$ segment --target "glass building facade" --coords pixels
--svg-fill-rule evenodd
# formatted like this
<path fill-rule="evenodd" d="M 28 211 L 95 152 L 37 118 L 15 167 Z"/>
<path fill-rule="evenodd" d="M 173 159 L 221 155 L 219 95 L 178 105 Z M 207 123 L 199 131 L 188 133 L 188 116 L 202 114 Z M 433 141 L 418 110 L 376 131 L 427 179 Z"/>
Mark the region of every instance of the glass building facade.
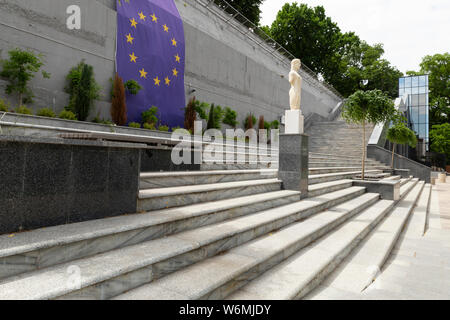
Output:
<path fill-rule="evenodd" d="M 428 75 L 416 76 L 404 77 L 399 79 L 399 96 L 402 97 L 406 94 L 408 94 L 407 105 L 407 116 L 410 128 L 415 131 L 419 138 L 419 149 L 421 149 L 425 152 L 429 150 L 429 86 Z"/>

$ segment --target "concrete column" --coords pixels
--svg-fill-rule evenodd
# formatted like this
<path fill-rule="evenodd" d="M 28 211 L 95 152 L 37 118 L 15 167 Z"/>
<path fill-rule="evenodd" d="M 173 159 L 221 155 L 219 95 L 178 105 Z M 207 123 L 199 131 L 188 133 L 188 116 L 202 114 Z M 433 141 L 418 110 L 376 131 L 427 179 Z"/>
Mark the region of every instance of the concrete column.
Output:
<path fill-rule="evenodd" d="M 309 160 L 309 136 L 302 134 L 280 134 L 279 154 L 279 178 L 283 183 L 283 190 L 293 190 L 301 192 L 301 198 L 303 199 L 308 197 Z"/>

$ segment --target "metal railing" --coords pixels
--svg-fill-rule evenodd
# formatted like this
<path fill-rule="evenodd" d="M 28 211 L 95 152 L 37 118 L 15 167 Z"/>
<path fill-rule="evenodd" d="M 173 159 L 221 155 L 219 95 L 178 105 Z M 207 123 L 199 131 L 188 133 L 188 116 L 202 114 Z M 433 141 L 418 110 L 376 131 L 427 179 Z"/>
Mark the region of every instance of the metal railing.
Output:
<path fill-rule="evenodd" d="M 260 47 L 269 55 L 276 59 L 282 65 L 287 67 L 290 69 L 292 60 L 297 58 L 290 52 L 268 35 L 260 28 L 245 17 L 225 0 L 194 0 L 234 29 L 246 37 L 252 42 Z M 332 85 L 319 78 L 319 76 L 304 64 L 302 62 L 302 71 L 313 79 L 321 84 L 341 99 L 345 99 Z M 317 87 L 316 83 L 308 81 L 311 84 Z"/>

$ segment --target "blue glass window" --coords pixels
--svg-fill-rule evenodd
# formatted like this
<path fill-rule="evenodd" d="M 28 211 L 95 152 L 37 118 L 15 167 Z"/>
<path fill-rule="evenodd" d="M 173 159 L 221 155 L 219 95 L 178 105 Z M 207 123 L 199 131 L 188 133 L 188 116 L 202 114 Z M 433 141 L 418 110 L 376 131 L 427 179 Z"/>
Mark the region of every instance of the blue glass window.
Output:
<path fill-rule="evenodd" d="M 405 84 L 405 79 L 404 78 L 400 78 L 399 81 L 399 86 L 400 88 L 404 88 Z"/>
<path fill-rule="evenodd" d="M 411 87 L 411 78 L 409 77 L 410 78 L 405 78 L 405 86 L 406 88 Z"/>
<path fill-rule="evenodd" d="M 418 87 L 419 85 L 419 77 L 412 77 L 411 79 L 412 83 L 412 87 Z"/>

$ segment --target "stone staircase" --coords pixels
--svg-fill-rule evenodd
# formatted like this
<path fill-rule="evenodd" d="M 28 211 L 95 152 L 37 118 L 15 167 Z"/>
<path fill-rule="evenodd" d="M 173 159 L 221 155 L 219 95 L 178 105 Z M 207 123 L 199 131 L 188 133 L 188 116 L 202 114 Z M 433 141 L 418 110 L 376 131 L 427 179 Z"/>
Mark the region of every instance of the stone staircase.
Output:
<path fill-rule="evenodd" d="M 378 245 L 383 242 L 380 252 L 374 259 L 380 265 L 386 260 L 391 248 L 422 191 L 424 184 L 413 178 L 388 177 L 383 171 L 387 166 L 373 160 L 368 160 L 367 174 L 377 174 L 386 179 L 401 180 L 401 202 L 381 200 L 378 193 L 368 193 L 364 187 L 355 187 L 351 179 L 360 173 L 360 157 L 349 153 L 342 154 L 322 151 L 310 153 L 309 186 L 309 198 L 300 201 L 300 192 L 282 190 L 282 183 L 278 178 L 276 158 L 261 163 L 249 156 L 243 164 L 225 164 L 206 158 L 201 171 L 141 173 L 138 213 L 111 218 L 41 229 L 17 234 L 0 236 L 0 299 L 239 299 L 285 299 L 302 298 L 320 285 L 348 256 L 368 238 L 367 251 L 372 245 L 370 239 L 377 229 L 388 234 L 386 238 L 373 242 Z M 361 284 L 370 283 L 371 278 L 366 275 Z M 258 161 L 268 155 L 256 153 Z M 400 218 L 391 224 L 391 217 Z M 237 158 L 239 150 L 233 152 Z"/>

